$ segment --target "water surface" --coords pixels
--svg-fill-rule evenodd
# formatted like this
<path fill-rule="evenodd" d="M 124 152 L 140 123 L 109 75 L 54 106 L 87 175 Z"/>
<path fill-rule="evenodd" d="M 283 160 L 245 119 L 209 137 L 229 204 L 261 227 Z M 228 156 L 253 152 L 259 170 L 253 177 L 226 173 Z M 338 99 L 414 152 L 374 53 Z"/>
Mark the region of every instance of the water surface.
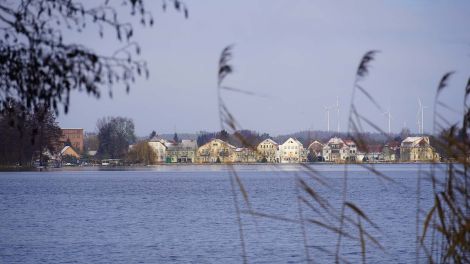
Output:
<path fill-rule="evenodd" d="M 75 169 L 43 172 L 0 172 L 0 263 L 238 263 L 242 262 L 239 229 L 227 167 L 221 165 L 213 166 L 161 166 L 128 170 Z M 415 261 L 416 211 L 417 198 L 416 189 L 419 164 L 377 165 L 379 170 L 394 179 L 396 183 L 386 182 L 359 166 L 348 166 L 349 177 L 347 199 L 361 207 L 373 221 L 380 226 L 380 231 L 367 227 L 380 241 L 385 248 L 385 252 L 377 249 L 369 241 L 367 245 L 367 255 L 369 263 L 409 263 Z M 248 165 L 235 167 L 248 191 L 250 204 L 254 210 L 291 219 L 299 219 L 299 207 L 297 201 L 295 177 L 302 177 L 317 191 L 329 200 L 332 206 L 339 210 L 342 193 L 344 165 L 314 165 L 331 188 L 322 187 L 319 183 L 298 172 L 299 167 L 295 165 L 278 166 Z M 250 263 L 304 263 L 306 258 L 303 234 L 300 224 L 266 218 L 254 217 L 243 214 L 242 219 L 247 258 Z M 305 231 L 309 255 L 318 263 L 331 263 L 334 255 L 324 250 L 335 251 L 337 236 L 325 229 L 308 223 Z M 356 240 L 343 239 L 342 256 L 354 263 L 360 260 L 360 248 Z M 429 208 L 431 201 L 430 184 L 423 182 L 420 204 L 424 208 Z M 321 220 L 319 215 L 305 205 L 300 208 L 304 217 Z M 242 199 L 241 191 L 236 191 L 241 211 L 248 207 Z M 300 192 L 305 198 L 310 199 L 304 192 Z"/>

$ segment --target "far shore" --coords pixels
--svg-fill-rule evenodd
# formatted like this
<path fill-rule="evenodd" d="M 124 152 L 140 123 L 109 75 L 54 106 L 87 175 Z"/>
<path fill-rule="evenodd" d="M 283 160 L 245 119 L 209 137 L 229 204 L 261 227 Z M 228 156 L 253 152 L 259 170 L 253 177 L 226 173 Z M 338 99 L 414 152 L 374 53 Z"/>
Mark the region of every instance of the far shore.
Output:
<path fill-rule="evenodd" d="M 424 164 L 428 165 L 433 164 L 446 164 L 450 162 L 373 162 L 351 163 L 314 162 L 309 163 L 164 163 L 149 165 L 138 164 L 128 165 L 92 165 L 82 166 L 84 165 L 76 166 L 64 166 L 56 168 L 52 167 L 12 166 L 0 166 L 0 172 L 12 172 L 16 171 L 20 172 L 37 171 L 54 171 L 84 169 L 120 170 L 139 169 L 166 167 L 179 167 L 184 166 L 209 167 L 238 166 L 280 166 L 307 165 L 315 165 L 324 166 L 328 165 L 333 166 L 342 166 L 349 165 L 353 166 L 370 165 L 391 165 Z"/>

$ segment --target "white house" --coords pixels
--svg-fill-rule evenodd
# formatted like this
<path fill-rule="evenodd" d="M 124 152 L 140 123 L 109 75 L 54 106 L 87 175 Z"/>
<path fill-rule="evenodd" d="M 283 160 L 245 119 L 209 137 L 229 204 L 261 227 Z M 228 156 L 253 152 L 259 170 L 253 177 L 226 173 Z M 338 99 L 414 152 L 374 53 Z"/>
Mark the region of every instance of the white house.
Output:
<path fill-rule="evenodd" d="M 408 137 L 402 141 L 400 148 L 400 161 L 412 161 L 414 162 L 419 161 L 439 161 L 439 155 L 431 145 L 430 142 L 429 137 Z"/>
<path fill-rule="evenodd" d="M 266 162 L 270 163 L 279 162 L 278 151 L 279 147 L 278 143 L 277 143 L 271 139 L 266 139 L 260 143 L 257 147 L 258 161 L 262 162 Z"/>
<path fill-rule="evenodd" d="M 345 158 L 345 160 L 354 161 L 356 161 L 357 151 L 357 147 L 356 143 L 352 140 L 348 139 L 344 140 L 343 141 L 347 148 L 346 150 L 348 154 Z"/>
<path fill-rule="evenodd" d="M 304 148 L 301 142 L 296 139 L 292 138 L 289 138 L 289 139 L 279 146 L 279 154 L 281 163 L 293 163 L 306 162 L 307 160 L 307 152 Z"/>
<path fill-rule="evenodd" d="M 167 145 L 170 145 L 170 142 L 160 138 L 155 137 L 150 140 L 149 140 L 148 144 L 154 151 L 156 155 L 156 157 L 155 162 L 159 163 L 163 163 L 166 161 L 166 157 Z"/>
<path fill-rule="evenodd" d="M 327 142 L 323 148 L 323 156 L 325 159 L 325 161 L 333 162 L 356 161 L 357 151 L 357 147 L 354 141 L 350 140 L 343 140 L 337 137 L 333 137 Z"/>

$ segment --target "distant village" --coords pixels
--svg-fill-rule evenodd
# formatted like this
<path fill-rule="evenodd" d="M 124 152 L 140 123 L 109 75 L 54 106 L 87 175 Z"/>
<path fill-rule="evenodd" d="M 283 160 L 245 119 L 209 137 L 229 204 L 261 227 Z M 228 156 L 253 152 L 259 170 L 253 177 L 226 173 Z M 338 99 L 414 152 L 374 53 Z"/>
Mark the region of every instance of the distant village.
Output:
<path fill-rule="evenodd" d="M 291 137 L 282 142 L 277 142 L 270 138 L 265 139 L 256 145 L 248 146 L 235 146 L 219 138 L 213 138 L 198 147 L 197 141 L 193 139 L 181 139 L 169 140 L 155 135 L 141 143 L 152 153 L 147 158 L 146 165 L 154 164 L 193 163 L 201 164 L 218 163 L 295 163 L 318 162 L 337 163 L 412 162 L 435 162 L 440 161 L 440 155 L 431 145 L 430 138 L 426 136 L 407 137 L 400 142 L 394 141 L 381 145 L 371 145 L 362 150 L 353 140 L 334 136 L 325 142 L 313 140 L 307 145 L 302 144 L 298 139 Z M 52 159 L 64 165 L 69 166 L 80 164 L 85 165 L 99 165 L 103 166 L 140 164 L 140 162 L 127 159 L 98 159 L 96 150 L 84 150 L 84 129 L 62 129 L 61 144 L 63 144 L 59 155 Z M 136 143 L 128 146 L 129 153 L 136 150 Z"/>

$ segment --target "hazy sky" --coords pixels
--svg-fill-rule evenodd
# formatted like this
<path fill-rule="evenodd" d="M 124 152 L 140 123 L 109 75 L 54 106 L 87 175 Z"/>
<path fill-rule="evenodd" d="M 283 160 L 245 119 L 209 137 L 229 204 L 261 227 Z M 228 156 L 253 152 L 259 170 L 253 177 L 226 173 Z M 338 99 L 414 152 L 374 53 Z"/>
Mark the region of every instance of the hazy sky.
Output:
<path fill-rule="evenodd" d="M 189 20 L 172 10 L 162 14 L 159 1 L 147 1 L 156 21 L 153 28 L 137 27 L 135 40 L 142 45 L 142 58 L 148 61 L 151 78 L 139 80 L 126 95 L 124 87 L 115 87 L 113 100 L 105 96 L 99 100 L 77 93 L 73 94 L 69 114 L 58 116 L 61 127 L 81 127 L 94 132 L 97 119 L 106 116 L 125 116 L 134 119 L 137 135 L 148 135 L 153 129 L 159 133 L 210 131 L 219 130 L 216 95 L 217 62 L 221 51 L 226 45 L 234 44 L 234 73 L 225 84 L 268 96 L 256 97 L 227 92 L 223 96 L 243 127 L 275 135 L 309 129 L 327 130 L 326 106 L 333 106 L 339 97 L 341 131 L 346 129 L 353 81 L 358 63 L 365 52 L 374 49 L 381 50 L 372 64 L 371 73 L 362 84 L 385 109 L 390 108 L 392 116 L 392 131 L 400 131 L 405 124 L 413 131 L 417 131 L 418 96 L 429 107 L 425 109 L 425 131 L 432 131 L 433 100 L 439 80 L 445 72 L 452 70 L 456 72 L 442 98 L 460 113 L 441 112 L 453 122 L 457 122 L 462 110 L 463 91 L 470 74 L 470 1 L 389 1 L 273 0 L 257 1 L 249 0 L 223 1 L 217 0 L 195 1 L 185 0 L 190 12 Z M 97 51 L 110 54 L 119 47 L 119 42 L 99 39 L 97 32 L 83 34 L 80 38 Z M 386 116 L 359 98 L 360 111 L 387 131 Z M 331 129 L 336 130 L 337 114 L 331 112 Z"/>

